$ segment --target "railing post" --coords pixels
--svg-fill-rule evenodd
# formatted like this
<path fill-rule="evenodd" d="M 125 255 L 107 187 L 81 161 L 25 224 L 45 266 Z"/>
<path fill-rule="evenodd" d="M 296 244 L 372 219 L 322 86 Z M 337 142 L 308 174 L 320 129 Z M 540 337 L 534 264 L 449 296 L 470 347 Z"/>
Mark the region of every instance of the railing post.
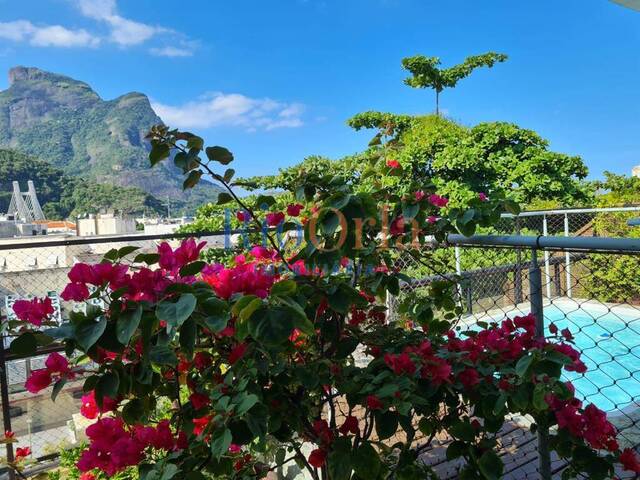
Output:
<path fill-rule="evenodd" d="M 546 286 L 546 290 L 547 298 L 551 300 L 551 290 L 550 269 L 549 256 L 549 252 L 545 250 L 544 252 L 545 270 L 546 280 L 545 278 Z M 543 215 L 543 236 L 548 236 L 548 222 L 547 215 Z"/>
<path fill-rule="evenodd" d="M 1 336 L 2 341 L 0 347 L 0 398 L 2 410 L 3 426 L 5 432 L 12 431 L 9 397 L 8 380 L 5 355 L 4 336 Z M 13 462 L 15 458 L 12 443 L 6 443 L 6 454 L 7 462 Z M 8 476 L 10 480 L 15 480 L 15 472 L 11 469 L 9 469 Z"/>
<path fill-rule="evenodd" d="M 536 337 L 545 337 L 542 286 L 542 276 L 537 257 L 537 248 L 531 250 L 532 257 L 529 272 L 530 301 L 531 313 L 535 316 L 536 322 Z M 547 425 L 538 425 L 537 432 L 538 448 L 539 470 L 539 475 L 542 480 L 551 480 L 551 467 L 550 454 L 548 442 L 549 438 L 549 433 Z"/>
<path fill-rule="evenodd" d="M 571 258 L 570 253 L 568 250 L 565 254 L 565 262 L 566 284 L 566 296 L 570 298 L 572 297 L 571 274 Z M 569 214 L 565 213 L 564 218 L 564 231 L 565 237 L 569 237 L 569 220 L 568 215 Z"/>
<path fill-rule="evenodd" d="M 521 266 L 522 260 L 521 249 L 517 247 L 516 252 L 516 265 L 514 271 L 514 296 L 515 304 L 518 305 L 523 302 L 522 275 L 522 270 Z M 515 223 L 516 235 L 521 235 L 519 217 L 515 217 Z"/>

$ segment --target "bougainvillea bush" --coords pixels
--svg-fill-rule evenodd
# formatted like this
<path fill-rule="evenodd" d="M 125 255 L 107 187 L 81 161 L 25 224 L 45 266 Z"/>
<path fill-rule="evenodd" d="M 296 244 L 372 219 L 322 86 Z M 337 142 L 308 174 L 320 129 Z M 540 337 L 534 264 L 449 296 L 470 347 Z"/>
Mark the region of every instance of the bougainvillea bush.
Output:
<path fill-rule="evenodd" d="M 364 191 L 337 175 L 301 171 L 291 190 L 297 200 L 284 211 L 274 211 L 275 199 L 261 194 L 251 206 L 234 194 L 233 169 L 218 170 L 234 159 L 227 149 L 217 146 L 204 148 L 201 137 L 157 126 L 150 133 L 152 164 L 170 160 L 185 172 L 187 189 L 207 175 L 227 189 L 218 202 L 229 206 L 248 227 L 274 227 L 262 245 L 256 245 L 226 265 L 201 261 L 204 244 L 188 238 L 175 248 L 163 242 L 154 253 L 141 253 L 127 247 L 107 253 L 100 264 L 74 264 L 62 296 L 66 301 L 88 302 L 85 313 L 71 313 L 68 323 L 33 334 L 35 326 L 46 326 L 51 312 L 44 300 L 23 301 L 15 307 L 22 324 L 15 327 L 14 351 L 27 351 L 37 343 L 62 342 L 66 355 L 52 353 L 44 369 L 33 372 L 25 387 L 34 394 L 52 385 L 54 397 L 67 380 L 84 374 L 83 413 L 96 421 L 86 430 L 89 444 L 76 463 L 86 480 L 102 474 L 112 476 L 133 466 L 143 480 L 263 478 L 284 463 L 295 462 L 316 480 L 436 478 L 420 455 L 437 435 L 448 433 L 453 439 L 446 451 L 448 459 L 462 459 L 460 478 L 500 478 L 503 468 L 496 436 L 510 413 L 531 414 L 537 427 L 552 428 L 550 447 L 570 462 L 566 476 L 582 473 L 593 479 L 612 477 L 617 464 L 638 473 L 640 466 L 632 450 L 620 451 L 615 431 L 602 411 L 575 398 L 572 386 L 560 380 L 562 370 L 583 372 L 585 368 L 572 344 L 570 331 L 556 332 L 548 339 L 536 337 L 536 321 L 532 316 L 517 317 L 464 332 L 454 324 L 459 313 L 449 283 L 433 282 L 429 295 L 402 303 L 397 322 L 387 319 L 386 296 L 398 294 L 402 283 L 411 280 L 394 266 L 399 250 L 425 262 L 419 246 L 432 237 L 443 240 L 448 232 L 473 233 L 476 225 L 490 226 L 511 202 L 479 193 L 465 208 L 452 208 L 431 184 L 414 184 L 412 173 L 381 144 L 363 174 L 378 179 Z M 285 242 L 286 233 L 296 231 L 296 221 L 304 226 L 304 242 Z M 160 419 L 156 407 L 160 400 L 170 403 L 169 413 Z M 263 454 L 275 445 L 275 455 Z"/>

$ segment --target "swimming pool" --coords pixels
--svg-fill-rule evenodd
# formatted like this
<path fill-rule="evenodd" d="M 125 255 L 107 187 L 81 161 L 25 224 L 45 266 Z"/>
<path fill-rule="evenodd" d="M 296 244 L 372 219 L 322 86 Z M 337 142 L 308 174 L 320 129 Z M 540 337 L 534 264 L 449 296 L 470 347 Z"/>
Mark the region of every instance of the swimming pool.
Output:
<path fill-rule="evenodd" d="M 603 305 L 585 303 L 581 305 L 571 302 L 565 304 L 546 306 L 544 310 L 546 327 L 552 322 L 560 329 L 569 328 L 573 335 L 576 349 L 582 352 L 582 358 L 588 369 L 584 375 L 566 371 L 563 376 L 574 384 L 578 396 L 587 402 L 593 403 L 604 411 L 619 411 L 640 400 L 640 311 L 632 308 L 617 308 L 609 309 Z"/>
<path fill-rule="evenodd" d="M 582 353 L 581 357 L 588 369 L 586 373 L 564 372 L 563 377 L 574 384 L 577 396 L 586 402 L 594 404 L 603 410 L 614 414 L 628 407 L 635 408 L 634 403 L 640 408 L 640 310 L 630 306 L 620 306 L 608 307 L 600 303 L 591 301 L 577 301 L 570 299 L 557 299 L 551 304 L 543 306 L 547 336 L 549 323 L 553 323 L 561 330 L 568 327 L 574 336 L 574 347 Z M 518 308 L 518 311 L 503 313 L 490 313 L 480 320 L 492 319 L 498 321 L 508 317 L 527 314 L 529 310 Z"/>

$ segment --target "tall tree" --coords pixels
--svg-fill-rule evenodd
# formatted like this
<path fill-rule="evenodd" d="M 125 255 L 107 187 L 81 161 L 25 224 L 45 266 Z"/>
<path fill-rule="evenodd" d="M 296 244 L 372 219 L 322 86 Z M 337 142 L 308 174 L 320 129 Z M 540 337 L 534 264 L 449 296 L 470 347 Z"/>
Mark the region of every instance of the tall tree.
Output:
<path fill-rule="evenodd" d="M 405 84 L 415 88 L 432 88 L 436 93 L 436 114 L 439 115 L 439 94 L 446 88 L 453 88 L 460 80 L 469 76 L 476 68 L 483 67 L 487 67 L 491 68 L 496 63 L 506 61 L 508 57 L 504 54 L 491 52 L 485 54 L 467 57 L 462 63 L 446 69 L 439 68 L 441 62 L 439 57 L 426 57 L 422 55 L 407 57 L 402 60 L 402 66 L 413 75 L 405 79 Z"/>

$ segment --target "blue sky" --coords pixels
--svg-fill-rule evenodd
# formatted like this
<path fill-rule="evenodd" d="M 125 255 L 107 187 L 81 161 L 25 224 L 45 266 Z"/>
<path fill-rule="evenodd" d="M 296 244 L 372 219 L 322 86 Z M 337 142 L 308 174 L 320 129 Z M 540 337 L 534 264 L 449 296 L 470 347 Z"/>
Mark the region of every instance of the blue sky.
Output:
<path fill-rule="evenodd" d="M 0 0 L 0 71 L 15 65 L 37 66 L 88 82 L 106 100 L 133 90 L 146 93 L 168 123 L 178 124 L 204 136 L 208 143 L 228 146 L 237 156 L 236 168 L 241 175 L 264 174 L 294 163 L 313 153 L 336 157 L 362 150 L 372 133 L 355 133 L 345 125 L 345 119 L 358 112 L 371 109 L 406 113 L 425 113 L 433 110 L 434 100 L 431 91 L 410 89 L 402 84 L 401 57 L 417 54 L 442 57 L 444 67 L 460 61 L 466 56 L 491 50 L 509 54 L 509 62 L 477 72 L 441 97 L 441 107 L 454 119 L 468 125 L 495 120 L 510 121 L 535 130 L 550 140 L 553 149 L 583 157 L 595 179 L 606 169 L 625 174 L 640 161 L 640 13 L 604 0 L 540 0 L 533 2 L 459 0 L 455 1 L 405 0 L 182 0 Z M 0 88 L 7 88 L 6 79 L 1 79 Z"/>

